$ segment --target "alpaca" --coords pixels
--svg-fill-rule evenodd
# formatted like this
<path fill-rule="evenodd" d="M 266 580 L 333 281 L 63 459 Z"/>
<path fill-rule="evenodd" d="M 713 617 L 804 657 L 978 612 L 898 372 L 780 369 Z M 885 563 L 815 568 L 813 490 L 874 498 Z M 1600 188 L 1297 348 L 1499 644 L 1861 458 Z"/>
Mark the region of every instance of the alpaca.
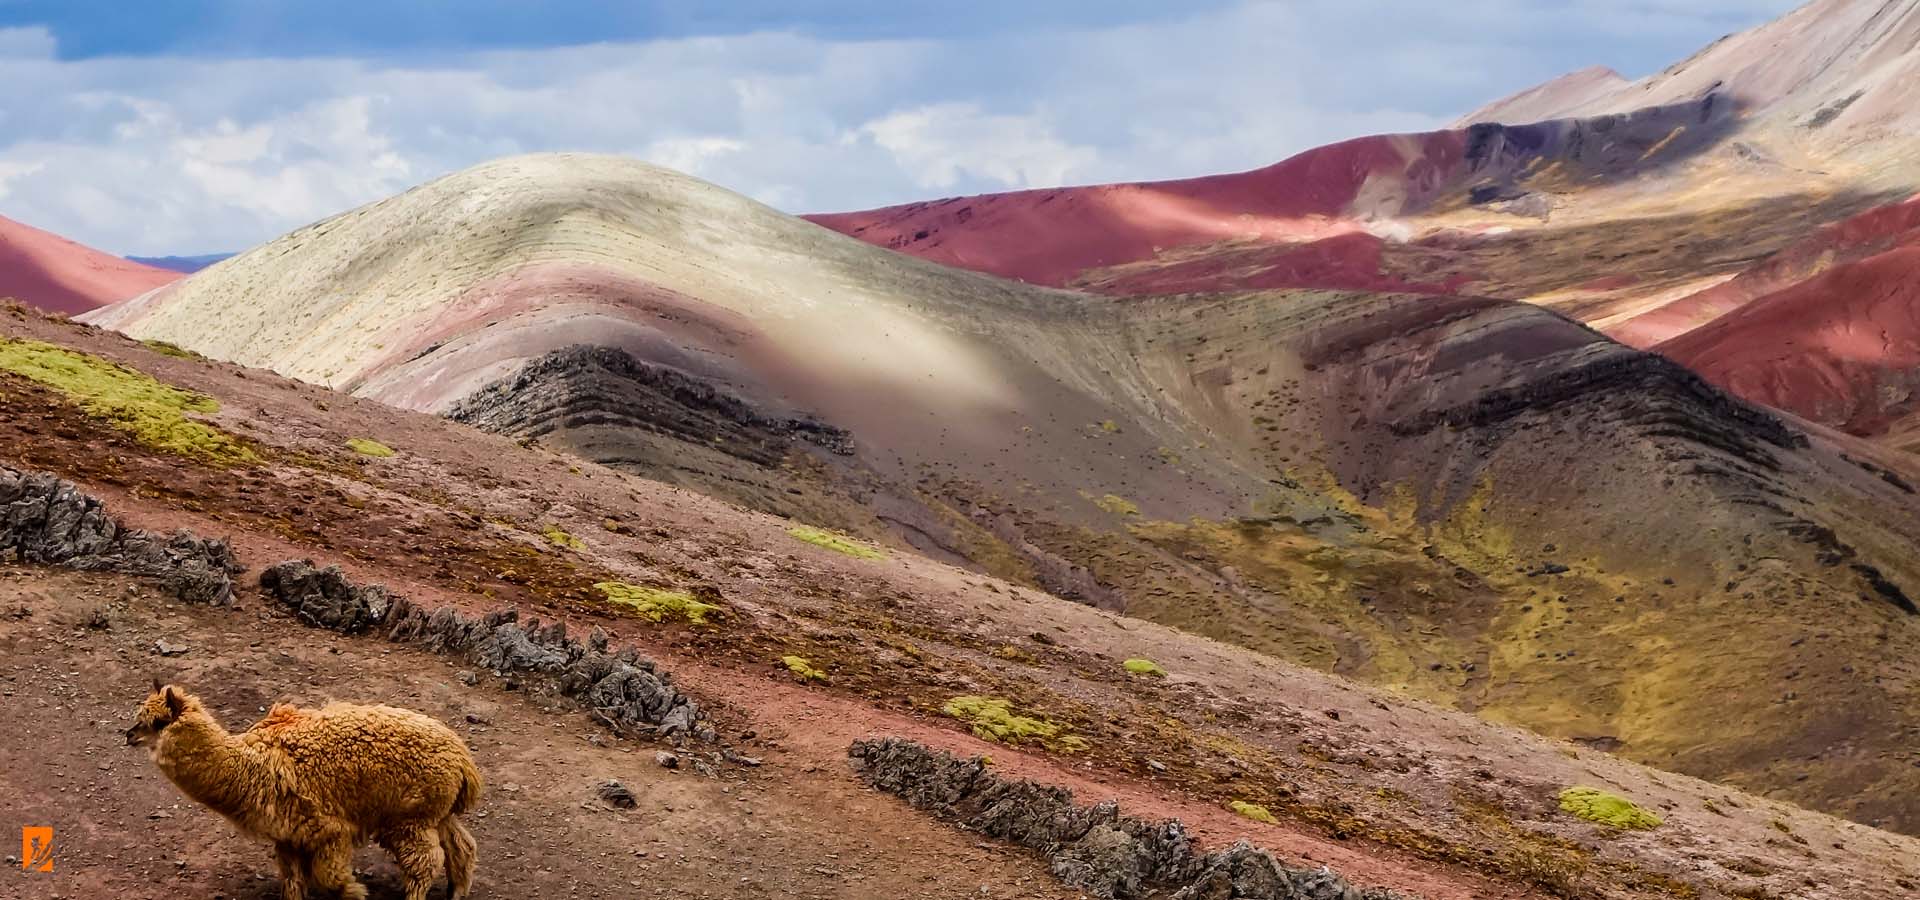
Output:
<path fill-rule="evenodd" d="M 243 834 L 273 842 L 285 900 L 306 900 L 308 883 L 351 900 L 364 900 L 367 891 L 352 875 L 353 852 L 370 839 L 388 850 L 404 874 L 407 900 L 423 900 L 444 864 L 452 900 L 468 896 L 476 850 L 472 836 L 457 817 L 477 804 L 483 783 L 463 741 L 445 725 L 423 714 L 393 707 L 330 703 L 316 711 L 279 703 L 246 733 L 229 734 L 194 696 L 157 680 L 125 736 L 130 746 L 146 746 L 158 767 L 183 793 L 225 817 Z"/>

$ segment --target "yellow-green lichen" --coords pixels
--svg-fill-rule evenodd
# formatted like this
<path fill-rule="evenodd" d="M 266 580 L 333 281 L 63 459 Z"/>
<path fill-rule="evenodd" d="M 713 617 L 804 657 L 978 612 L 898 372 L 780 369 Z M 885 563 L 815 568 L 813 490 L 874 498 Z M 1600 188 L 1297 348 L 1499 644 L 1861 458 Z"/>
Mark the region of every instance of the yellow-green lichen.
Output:
<path fill-rule="evenodd" d="M 826 673 L 813 667 L 808 659 L 795 655 L 788 655 L 781 658 L 782 664 L 797 678 L 802 681 L 814 681 L 825 682 L 829 680 Z"/>
<path fill-rule="evenodd" d="M 696 624 L 708 624 L 709 615 L 722 615 L 722 607 L 698 600 L 688 593 L 619 582 L 602 582 L 595 585 L 606 597 L 609 603 L 633 612 L 642 617 L 655 622 L 678 620 Z"/>
<path fill-rule="evenodd" d="M 801 525 L 788 528 L 788 534 L 797 539 L 839 553 L 861 559 L 881 559 L 886 556 L 882 551 L 862 542 L 837 533 L 809 526 Z"/>
<path fill-rule="evenodd" d="M 1229 810 L 1242 817 L 1251 820 L 1271 824 L 1278 824 L 1278 820 L 1265 806 L 1239 800 L 1235 800 L 1225 804 Z"/>
<path fill-rule="evenodd" d="M 1029 653 L 1016 646 L 1010 645 L 1004 645 L 993 651 L 992 656 L 1002 659 L 1032 665 L 1037 664 L 1038 660 Z"/>
<path fill-rule="evenodd" d="M 1579 818 L 1618 829 L 1629 830 L 1651 829 L 1662 825 L 1662 819 L 1625 798 L 1596 788 L 1580 786 L 1564 789 L 1559 795 L 1559 805 L 1562 810 Z"/>
<path fill-rule="evenodd" d="M 975 735 L 983 739 L 1010 744 L 1032 743 L 1061 752 L 1078 752 L 1088 749 L 1089 745 L 1084 739 L 1068 733 L 1069 727 L 1049 720 L 1016 714 L 1006 699 L 977 696 L 959 696 L 949 700 L 941 708 L 945 714 L 968 724 Z"/>
<path fill-rule="evenodd" d="M 1133 674 L 1165 678 L 1168 673 L 1161 666 L 1149 659 L 1143 658 L 1131 658 L 1123 661 L 1123 666 L 1126 671 Z"/>
<path fill-rule="evenodd" d="M 1137 505 L 1123 497 L 1113 494 L 1107 494 L 1093 501 L 1102 510 L 1115 515 L 1132 516 L 1138 516 L 1140 511 Z"/>
<path fill-rule="evenodd" d="M 380 442 L 365 438 L 350 438 L 345 442 L 348 448 L 359 454 L 372 457 L 385 458 L 396 455 L 396 450 Z"/>
<path fill-rule="evenodd" d="M 186 418 L 188 413 L 210 414 L 219 411 L 218 403 L 211 397 L 165 384 L 145 374 L 100 358 L 40 341 L 0 338 L 0 370 L 31 380 L 69 397 L 85 412 L 153 449 L 220 463 L 246 463 L 257 457 L 242 441 L 218 428 Z"/>
<path fill-rule="evenodd" d="M 585 549 L 585 544 L 577 538 L 556 526 L 550 526 L 545 527 L 542 533 L 549 543 L 562 548 L 578 551 Z"/>

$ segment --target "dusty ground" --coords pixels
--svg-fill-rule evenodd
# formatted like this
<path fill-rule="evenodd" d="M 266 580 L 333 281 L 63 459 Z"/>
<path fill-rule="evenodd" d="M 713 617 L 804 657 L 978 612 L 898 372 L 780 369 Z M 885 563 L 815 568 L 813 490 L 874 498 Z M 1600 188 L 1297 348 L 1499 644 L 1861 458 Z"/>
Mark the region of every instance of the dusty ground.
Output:
<path fill-rule="evenodd" d="M 381 647 L 308 629 L 283 617 L 169 605 L 135 580 L 0 567 L 0 610 L 32 609 L 29 615 L 0 617 L 0 692 L 13 712 L 0 736 L 5 826 L 52 825 L 58 854 L 54 873 L 0 872 L 10 897 L 279 898 L 270 852 L 237 836 L 223 820 L 179 796 L 139 749 L 125 747 L 121 733 L 151 676 L 192 685 L 236 731 L 279 698 L 311 703 L 330 697 L 404 705 L 433 715 L 463 731 L 490 781 L 486 801 L 471 823 L 482 849 L 477 897 L 1066 897 L 1035 859 L 1017 850 L 979 842 L 861 786 L 829 746 L 764 747 L 765 767 L 729 767 L 719 779 L 657 766 L 653 748 L 614 739 L 579 713 L 500 689 L 496 679 L 468 688 L 449 663 L 418 650 Z M 379 851 L 368 849 L 358 860 L 377 897 L 399 897 L 397 873 Z M 638 808 L 615 811 L 597 798 L 596 787 L 617 778 L 639 795 Z M 152 650 L 157 639 L 189 648 L 183 656 L 161 657 Z M 101 607 L 111 611 L 109 628 L 79 625 Z M 804 727 L 804 709 L 782 718 Z"/>
<path fill-rule="evenodd" d="M 710 781 L 653 767 L 651 746 L 622 747 L 572 712 L 502 690 L 491 676 L 468 688 L 447 663 L 370 639 L 335 638 L 266 609 L 245 575 L 238 610 L 167 609 L 121 579 L 14 568 L 0 582 L 0 609 L 25 601 L 35 613 L 0 623 L 0 653 L 23 725 L 0 735 L 11 765 L 0 784 L 24 815 L 55 819 L 68 873 L 91 871 L 122 896 L 180 896 L 179 881 L 239 898 L 271 896 L 266 855 L 233 839 L 213 817 L 183 805 L 117 734 L 153 673 L 192 683 L 238 728 L 278 696 L 397 701 L 458 723 L 484 718 L 470 733 L 494 785 L 480 828 L 483 896 L 524 896 L 528 886 L 571 883 L 581 897 L 654 888 L 663 896 L 753 896 L 752 891 L 851 896 L 1043 896 L 1054 886 L 1027 857 L 985 848 L 857 785 L 844 766 L 852 739 L 893 733 L 992 758 L 1003 771 L 1074 787 L 1086 801 L 1117 797 L 1132 815 L 1182 817 L 1208 845 L 1246 838 L 1294 860 L 1324 861 L 1354 880 L 1431 898 L 1695 896 L 1906 897 L 1920 864 L 1914 841 L 1510 729 L 1148 623 L 1130 620 L 894 550 L 883 560 L 859 560 L 794 541 L 787 522 L 414 415 L 237 368 L 158 355 L 116 336 L 25 318 L 7 329 L 72 344 L 222 399 L 214 424 L 259 443 L 264 463 L 225 469 L 150 450 L 17 378 L 4 383 L 0 459 L 77 478 L 130 524 L 229 536 L 252 570 L 298 555 L 335 563 L 421 603 L 487 611 L 508 603 L 638 643 L 718 714 L 727 741 L 768 764 Z M 938 711 L 947 697 L 994 694 L 1069 726 L 1092 746 L 1078 755 L 984 744 Z M 594 599 L 591 583 L 608 578 L 713 592 L 726 612 L 716 627 L 661 626 L 618 616 Z M 1614 834 L 1560 814 L 1553 794 L 1571 784 L 1601 784 L 1660 812 L 1668 823 L 1652 833 Z M 606 776 L 634 785 L 643 805 L 630 814 L 581 807 Z M 828 686 L 797 686 L 776 664 L 783 652 L 805 654 L 832 677 Z M 399 450 L 393 459 L 359 460 L 339 449 L 346 438 L 371 436 Z M 1281 823 L 1250 823 L 1221 809 L 1232 798 L 1266 802 Z M 1165 681 L 1125 676 L 1117 664 L 1131 655 L 1152 657 L 1173 672 Z M 117 606 L 109 631 L 73 624 L 102 601 Z M 97 886 L 30 882 L 33 896 L 79 895 Z M 191 648 L 173 659 L 147 652 L 160 637 Z M 564 549 L 541 537 L 552 525 L 579 543 Z"/>

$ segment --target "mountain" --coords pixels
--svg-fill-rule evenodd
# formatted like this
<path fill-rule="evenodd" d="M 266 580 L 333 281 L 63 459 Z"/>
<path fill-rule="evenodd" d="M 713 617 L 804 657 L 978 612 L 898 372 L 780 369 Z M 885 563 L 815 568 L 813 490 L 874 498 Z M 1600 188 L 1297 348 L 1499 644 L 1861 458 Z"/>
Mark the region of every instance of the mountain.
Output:
<path fill-rule="evenodd" d="M 16 309 L 0 322 L 0 675 L 18 694 L 59 698 L 60 712 L 0 733 L 0 749 L 115 786 L 111 800 L 18 766 L 0 770 L 0 789 L 29 820 L 100 822 L 99 832 L 63 851 L 61 866 L 115 897 L 260 896 L 264 848 L 242 840 L 206 840 L 207 816 L 176 809 L 178 793 L 101 723 L 124 722 L 154 676 L 185 684 L 229 727 L 242 727 L 279 699 L 312 706 L 330 697 L 408 706 L 449 723 L 472 749 L 489 783 L 469 826 L 489 855 L 479 875 L 498 896 L 531 896 L 559 881 L 610 897 L 644 884 L 666 896 L 817 896 L 1113 900 L 1187 880 L 1191 896 L 1648 899 L 1782 897 L 1905 900 L 1920 872 L 1920 842 L 1721 785 L 1643 767 L 1588 744 L 1559 742 L 1203 637 L 1107 612 L 893 546 L 870 545 L 447 421 Z M 1857 767 L 1887 751 L 1874 696 L 1843 704 L 1820 693 L 1831 665 L 1874 666 L 1851 638 L 1852 620 L 1885 605 L 1863 601 L 1806 621 L 1791 640 L 1745 629 L 1805 601 L 1766 591 L 1725 612 L 1691 607 L 1681 586 L 1630 605 L 1667 632 L 1603 631 L 1576 656 L 1518 673 L 1504 653 L 1457 677 L 1545 681 L 1594 665 L 1646 684 L 1640 641 L 1657 651 L 1664 691 L 1630 694 L 1645 709 L 1684 705 L 1719 729 L 1743 731 L 1751 694 L 1831 727 L 1772 763 L 1797 768 L 1822 740 Z M 1395 556 L 1414 530 L 1405 523 L 1340 557 L 1325 549 L 1312 562 L 1333 578 L 1457 553 L 1455 541 Z M 1562 576 L 1541 574 L 1534 626 L 1554 645 L 1610 604 L 1554 600 Z M 1244 534 L 1299 544 L 1304 533 L 1273 519 L 1196 533 L 1195 554 Z M 1322 535 L 1393 522 L 1362 512 L 1307 526 Z M 1424 596 L 1436 612 L 1464 599 L 1444 569 Z M 194 864 L 177 867 L 146 848 L 198 842 Z M 1453 309 L 1466 331 L 1511 307 Z M 1347 606 L 1398 602 L 1386 588 L 1349 597 Z M 389 868 L 368 873 L 378 896 L 398 890 Z M 723 241 L 731 229 L 701 218 L 700 237 Z M 1719 633 L 1706 643 L 1679 626 L 1695 619 Z M 629 163 L 601 174 L 666 179 Z M 1893 788 L 1864 795 L 1892 806 L 1911 794 Z M 1189 328 L 1207 321 L 1172 306 L 1161 311 Z M 1883 619 L 1895 652 L 1904 652 L 1902 624 Z M 1556 318 L 1518 307 L 1517 319 L 1549 327 Z M 603 194 L 603 212 L 646 209 Z M 1792 668 L 1748 670 L 1761 655 Z M 1519 417 L 1538 434 L 1557 420 Z M 1248 565 L 1242 588 L 1270 576 Z"/>
<path fill-rule="evenodd" d="M 187 274 L 193 273 L 231 257 L 233 253 L 216 253 L 192 256 L 128 257 L 133 262 Z"/>
<path fill-rule="evenodd" d="M 42 310 L 75 314 L 143 293 L 177 279 L 180 275 L 113 256 L 0 216 L 0 298 L 12 297 Z"/>
<path fill-rule="evenodd" d="M 1862 149 L 1878 155 L 1890 150 L 1886 137 L 1913 137 L 1920 123 L 1911 103 L 1920 64 L 1909 52 L 1920 37 L 1920 9 L 1905 0 L 1814 0 L 1774 21 L 1721 40 L 1661 72 L 1633 82 L 1599 76 L 1569 77 L 1477 110 L 1462 121 L 1472 123 L 1628 114 L 1648 107 L 1718 96 L 1749 111 L 1741 133 L 1780 143 L 1879 145 Z"/>
<path fill-rule="evenodd" d="M 89 315 L 90 322 L 414 410 L 434 412 L 613 467 L 1023 584 L 1668 767 L 1762 790 L 1873 823 L 1920 830 L 1919 772 L 1904 759 L 1912 659 L 1920 655 L 1920 563 L 1910 549 L 1920 524 L 1912 467 L 1870 444 L 1736 401 L 1662 355 L 1635 350 L 1537 305 L 1455 295 L 1288 289 L 1114 299 L 985 277 L 872 247 L 680 174 L 611 156 L 544 155 L 492 162 L 310 226 L 159 291 Z"/>
<path fill-rule="evenodd" d="M 903 253 L 1025 281 L 1124 295 L 1293 287 L 1465 294 L 1528 301 L 1560 311 L 1638 347 L 1655 346 L 1746 399 L 1904 448 L 1916 378 L 1900 297 L 1883 296 L 1907 280 L 1905 254 L 1864 261 L 1906 238 L 1920 185 L 1920 123 L 1914 43 L 1920 36 L 1920 7 L 1898 0 L 1818 0 L 1766 25 L 1724 39 L 1666 70 L 1632 82 L 1605 68 L 1586 68 L 1490 104 L 1437 133 L 1363 138 L 1315 149 L 1257 172 L 1165 182 L 1016 192 L 810 217 L 827 227 Z M 1688 332 L 1817 274 L 1822 279 L 1759 311 L 1691 337 Z M 1818 322 L 1817 348 L 1791 339 L 1796 322 Z M 1849 260 L 1850 273 L 1825 273 L 1826 266 Z"/>
<path fill-rule="evenodd" d="M 863 212 L 808 216 L 815 223 L 914 256 L 1025 281 L 1123 294 L 1288 287 L 1455 292 L 1489 278 L 1465 255 L 1409 240 L 1420 221 L 1479 208 L 1498 221 L 1529 219 L 1548 210 L 1541 190 L 1550 183 L 1616 182 L 1681 161 L 1711 145 L 1738 122 L 1736 108 L 1693 100 L 1604 121 L 1567 119 L 1524 125 L 1488 125 L 1419 134 L 1372 136 L 1316 148 L 1269 167 L 1245 173 L 1163 182 L 1036 190 L 917 203 Z M 1487 232 L 1494 224 L 1454 228 L 1462 236 Z"/>

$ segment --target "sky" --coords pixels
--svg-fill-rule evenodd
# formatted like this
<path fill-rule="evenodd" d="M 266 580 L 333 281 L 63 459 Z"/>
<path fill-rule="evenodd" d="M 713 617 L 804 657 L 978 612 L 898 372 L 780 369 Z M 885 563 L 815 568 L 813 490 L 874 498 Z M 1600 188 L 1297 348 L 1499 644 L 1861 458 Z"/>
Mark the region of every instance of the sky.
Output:
<path fill-rule="evenodd" d="M 1717 38 L 1785 13 L 1794 0 L 1074 0 L 976 0 L 963 4 L 806 0 L 582 0 L 537 4 L 504 0 L 175 0 L 166 3 L 89 0 L 0 0 L 0 214 L 120 254 L 161 255 L 237 250 L 493 157 L 568 149 L 631 155 L 690 173 L 792 213 L 856 209 L 935 197 L 1067 184 L 1171 178 L 1257 168 L 1317 145 L 1363 134 L 1436 128 L 1488 101 L 1584 66 L 1608 65 L 1633 78 L 1660 70 Z"/>

